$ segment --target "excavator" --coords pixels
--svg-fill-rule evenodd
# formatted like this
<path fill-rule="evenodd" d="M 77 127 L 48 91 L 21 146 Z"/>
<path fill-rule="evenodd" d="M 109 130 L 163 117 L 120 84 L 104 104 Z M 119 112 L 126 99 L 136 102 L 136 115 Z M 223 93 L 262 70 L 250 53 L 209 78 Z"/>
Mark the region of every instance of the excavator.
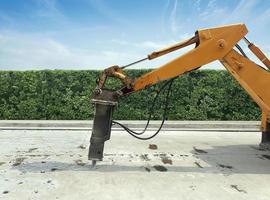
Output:
<path fill-rule="evenodd" d="M 127 65 L 121 67 L 116 65 L 105 69 L 101 73 L 97 81 L 97 86 L 94 90 L 92 96 L 92 102 L 95 107 L 95 112 L 88 156 L 88 160 L 92 160 L 92 165 L 95 166 L 97 161 L 102 161 L 103 157 L 104 143 L 110 139 L 112 125 L 116 124 L 120 126 L 130 134 L 136 138 L 144 140 L 153 138 L 161 129 L 165 119 L 164 117 L 160 127 L 157 132 L 147 138 L 141 136 L 145 131 L 150 121 L 148 120 L 145 130 L 139 133 L 132 130 L 120 123 L 112 120 L 112 116 L 119 99 L 154 85 L 161 82 L 166 82 L 160 90 L 165 88 L 169 91 L 175 78 L 199 68 L 213 61 L 219 60 L 222 64 L 257 104 L 260 108 L 262 112 L 261 123 L 261 130 L 262 134 L 260 146 L 267 149 L 270 149 L 270 88 L 270 61 L 262 51 L 245 37 L 248 32 L 247 28 L 245 24 L 234 24 L 215 28 L 203 29 L 196 31 L 194 36 L 186 40 L 169 47 L 154 52 L 142 59 Z M 146 60 L 152 60 L 172 52 L 186 47 L 194 44 L 195 47 L 171 61 L 139 77 L 133 78 L 128 77 L 123 69 Z M 264 66 L 257 64 L 249 58 L 239 44 L 242 39 L 247 44 L 248 48 L 261 62 Z M 110 89 L 106 88 L 106 80 L 109 78 L 115 78 L 120 80 L 123 85 L 117 89 Z M 165 105 L 164 114 L 166 114 L 167 105 Z M 166 99 L 169 95 L 168 91 L 167 94 Z"/>

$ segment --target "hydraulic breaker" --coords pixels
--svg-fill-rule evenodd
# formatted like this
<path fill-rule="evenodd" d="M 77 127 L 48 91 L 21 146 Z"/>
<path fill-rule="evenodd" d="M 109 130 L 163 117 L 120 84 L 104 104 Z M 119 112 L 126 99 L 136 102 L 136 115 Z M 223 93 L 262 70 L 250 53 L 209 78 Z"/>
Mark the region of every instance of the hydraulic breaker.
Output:
<path fill-rule="evenodd" d="M 114 108 L 117 104 L 117 101 L 118 97 L 117 93 L 112 91 L 98 89 L 100 90 L 95 90 L 92 97 L 92 102 L 94 103 L 95 107 L 95 113 L 93 123 L 92 135 L 91 135 L 89 151 L 88 158 L 90 160 L 92 160 L 93 167 L 96 163 L 96 161 L 101 161 L 103 158 L 104 142 L 110 139 L 111 129 L 112 120 L 112 116 Z"/>

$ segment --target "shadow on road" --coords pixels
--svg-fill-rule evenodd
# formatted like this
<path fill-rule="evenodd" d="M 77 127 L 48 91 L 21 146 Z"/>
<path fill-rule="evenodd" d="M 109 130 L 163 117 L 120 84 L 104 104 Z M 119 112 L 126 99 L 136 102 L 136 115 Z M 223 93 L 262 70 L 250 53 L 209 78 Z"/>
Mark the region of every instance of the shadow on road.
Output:
<path fill-rule="evenodd" d="M 213 146 L 208 149 L 203 149 L 199 147 L 193 147 L 193 149 L 183 161 L 176 154 L 171 157 L 172 160 L 178 158 L 178 162 L 174 163 L 171 165 L 160 163 L 160 165 L 152 165 L 151 160 L 141 162 L 131 162 L 126 165 L 118 165 L 117 164 L 108 165 L 101 163 L 93 168 L 90 164 L 86 163 L 48 161 L 44 162 L 35 162 L 23 163 L 17 166 L 12 166 L 12 169 L 20 171 L 24 173 L 30 172 L 31 173 L 42 173 L 68 171 L 110 172 L 143 172 L 147 173 L 152 172 L 161 172 L 165 173 L 172 172 L 183 172 L 206 173 L 218 173 L 230 175 L 231 174 L 270 174 L 270 152 L 259 148 L 258 146 L 250 145 L 231 145 L 227 146 Z M 172 155 L 170 152 L 168 155 Z"/>

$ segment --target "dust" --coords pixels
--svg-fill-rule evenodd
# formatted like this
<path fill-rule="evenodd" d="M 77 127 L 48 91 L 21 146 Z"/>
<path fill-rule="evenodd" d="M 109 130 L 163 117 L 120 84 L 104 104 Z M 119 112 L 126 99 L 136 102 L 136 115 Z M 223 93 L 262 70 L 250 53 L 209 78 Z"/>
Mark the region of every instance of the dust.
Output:
<path fill-rule="evenodd" d="M 158 149 L 158 146 L 155 144 L 149 144 L 149 149 L 154 150 Z"/>
<path fill-rule="evenodd" d="M 79 160 L 75 160 L 75 163 L 80 166 L 83 166 L 87 163 L 82 162 L 82 160 L 78 159 Z"/>
<path fill-rule="evenodd" d="M 185 154 L 180 154 L 179 157 L 189 157 L 189 155 Z"/>
<path fill-rule="evenodd" d="M 164 153 L 156 153 L 152 155 L 155 157 L 163 157 L 167 155 Z"/>
<path fill-rule="evenodd" d="M 86 149 L 86 146 L 82 144 L 77 147 L 81 149 Z"/>
<path fill-rule="evenodd" d="M 23 161 L 27 158 L 25 157 L 19 157 L 21 158 L 16 158 L 15 163 L 14 161 L 13 166 L 17 166 L 23 163 Z"/>
<path fill-rule="evenodd" d="M 173 164 L 172 160 L 168 157 L 162 157 L 162 161 L 164 164 L 168 164 L 172 165 Z"/>
<path fill-rule="evenodd" d="M 140 155 L 141 160 L 144 161 L 150 161 L 149 156 L 148 158 L 148 154 L 144 154 Z"/>
<path fill-rule="evenodd" d="M 38 149 L 39 148 L 31 148 L 26 152 L 29 153 L 30 153 Z"/>
<path fill-rule="evenodd" d="M 190 188 L 190 189 L 194 191 L 196 187 L 197 186 L 192 185 L 188 187 Z"/>
<path fill-rule="evenodd" d="M 42 157 L 46 158 L 50 156 L 51 155 L 45 154 L 30 154 L 26 156 L 33 157 Z"/>

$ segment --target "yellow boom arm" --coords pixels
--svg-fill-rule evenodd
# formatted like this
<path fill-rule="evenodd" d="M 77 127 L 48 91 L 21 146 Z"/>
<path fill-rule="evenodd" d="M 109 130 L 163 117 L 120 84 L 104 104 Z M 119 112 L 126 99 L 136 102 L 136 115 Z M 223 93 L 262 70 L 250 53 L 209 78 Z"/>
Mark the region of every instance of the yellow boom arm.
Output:
<path fill-rule="evenodd" d="M 270 85 L 270 72 L 252 61 L 234 49 L 238 42 L 242 39 L 246 41 L 250 50 L 263 62 L 266 67 L 270 69 L 270 62 L 260 49 L 246 39 L 245 36 L 248 31 L 244 24 L 235 24 L 237 25 L 232 25 L 208 29 L 198 30 L 192 38 L 180 43 L 153 53 L 146 58 L 150 60 L 187 46 L 192 44 L 196 44 L 195 48 L 164 65 L 144 75 L 133 80 L 126 76 L 121 68 L 117 66 L 110 67 L 104 71 L 100 77 L 98 87 L 102 88 L 108 76 L 113 76 L 119 78 L 123 82 L 125 87 L 121 89 L 121 94 L 124 95 L 140 90 L 164 80 L 170 79 L 196 69 L 215 60 L 219 60 L 231 74 L 247 92 L 259 106 L 262 110 L 262 129 L 263 133 L 268 134 L 268 139 L 270 143 L 270 89 L 268 88 Z"/>

